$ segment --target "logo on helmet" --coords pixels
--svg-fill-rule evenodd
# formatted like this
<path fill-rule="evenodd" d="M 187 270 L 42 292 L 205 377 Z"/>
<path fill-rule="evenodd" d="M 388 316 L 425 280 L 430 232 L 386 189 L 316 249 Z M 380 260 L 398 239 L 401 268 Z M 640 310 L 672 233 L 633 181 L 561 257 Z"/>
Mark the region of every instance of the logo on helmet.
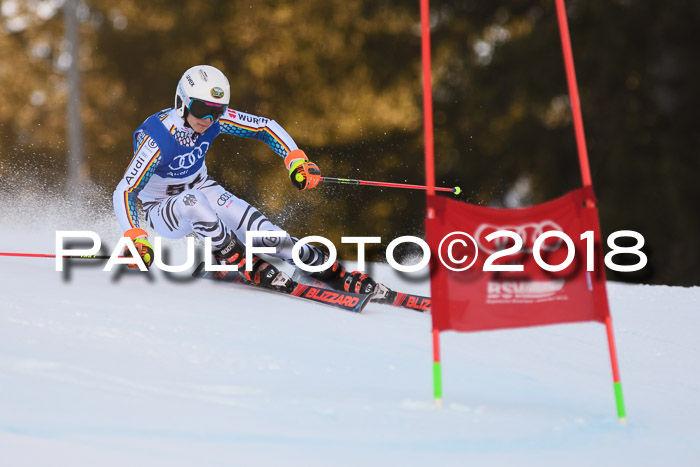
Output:
<path fill-rule="evenodd" d="M 213 87 L 210 92 L 211 96 L 215 98 L 219 98 L 219 99 L 224 97 L 224 92 L 221 88 L 217 87 Z"/>

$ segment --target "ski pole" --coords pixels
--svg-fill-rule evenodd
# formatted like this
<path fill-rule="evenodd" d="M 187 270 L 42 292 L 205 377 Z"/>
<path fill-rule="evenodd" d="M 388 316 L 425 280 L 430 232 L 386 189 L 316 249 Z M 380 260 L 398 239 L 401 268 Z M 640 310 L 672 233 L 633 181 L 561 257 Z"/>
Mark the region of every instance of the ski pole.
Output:
<path fill-rule="evenodd" d="M 340 184 L 362 185 L 375 186 L 401 188 L 427 190 L 428 187 L 423 185 L 417 185 L 394 183 L 361 180 L 327 177 L 321 177 L 321 181 Z M 457 196 L 461 193 L 461 188 L 457 186 L 453 188 L 443 187 L 434 187 L 434 190 L 439 191 L 451 192 Z"/>
<path fill-rule="evenodd" d="M 0 256 L 26 257 L 52 258 L 56 258 L 56 255 L 45 254 L 23 253 L 16 253 L 0 252 Z M 61 258 L 70 259 L 95 259 L 100 260 L 104 259 L 108 259 L 111 257 L 108 255 L 66 255 Z M 119 257 L 122 258 L 122 256 Z"/>

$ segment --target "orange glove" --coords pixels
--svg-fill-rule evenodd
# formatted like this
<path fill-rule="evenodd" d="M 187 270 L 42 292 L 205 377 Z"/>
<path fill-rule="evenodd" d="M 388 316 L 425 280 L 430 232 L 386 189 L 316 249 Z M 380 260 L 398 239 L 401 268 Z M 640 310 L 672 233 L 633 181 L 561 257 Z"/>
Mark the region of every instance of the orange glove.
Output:
<path fill-rule="evenodd" d="M 125 232 L 123 236 L 131 238 L 138 252 L 146 267 L 149 268 L 153 262 L 154 253 L 151 245 L 148 240 L 148 236 L 147 232 L 139 228 L 134 228 Z M 126 247 L 122 256 L 128 257 L 132 256 L 131 251 Z M 138 269 L 138 265 L 131 263 L 126 265 L 130 268 Z"/>
<path fill-rule="evenodd" d="M 309 161 L 305 153 L 301 149 L 297 149 L 290 152 L 284 160 L 289 170 L 290 179 L 294 186 L 301 190 L 316 187 L 321 180 L 321 173 L 319 167 L 314 163 Z"/>

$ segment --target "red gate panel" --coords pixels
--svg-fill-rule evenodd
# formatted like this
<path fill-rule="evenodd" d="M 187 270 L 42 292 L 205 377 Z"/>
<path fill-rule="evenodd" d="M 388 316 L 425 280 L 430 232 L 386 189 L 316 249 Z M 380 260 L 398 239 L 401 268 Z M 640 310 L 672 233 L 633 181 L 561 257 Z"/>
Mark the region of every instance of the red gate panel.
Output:
<path fill-rule="evenodd" d="M 473 205 L 438 196 L 428 196 L 428 207 L 434 209 L 435 217 L 426 221 L 426 237 L 431 249 L 431 277 L 433 330 L 473 331 L 583 321 L 603 321 L 609 315 L 598 213 L 593 203 L 585 203 L 593 199 L 592 190 L 581 188 L 549 202 L 522 209 L 498 209 Z M 555 272 L 547 271 L 537 264 L 533 255 L 533 248 L 537 237 L 550 230 L 562 231 L 572 239 L 573 263 L 561 271 Z M 522 240 L 522 247 L 518 252 L 493 261 L 493 266 L 523 264 L 523 272 L 484 271 L 485 262 L 504 249 L 514 245 L 515 241 L 504 236 L 491 241 L 486 240 L 487 235 L 500 230 L 515 232 Z M 554 237 L 545 241 L 538 250 L 545 263 L 555 266 L 563 263 L 571 252 L 563 240 Z M 479 252 L 473 265 L 464 271 L 451 271 L 440 259 L 456 269 L 463 268 L 474 260 L 474 251 L 477 247 Z M 589 244 L 593 246 L 594 271 L 587 271 L 587 259 L 590 252 Z M 580 237 L 587 231 L 593 231 L 592 243 Z M 474 242 L 469 241 L 465 234 L 471 236 Z"/>

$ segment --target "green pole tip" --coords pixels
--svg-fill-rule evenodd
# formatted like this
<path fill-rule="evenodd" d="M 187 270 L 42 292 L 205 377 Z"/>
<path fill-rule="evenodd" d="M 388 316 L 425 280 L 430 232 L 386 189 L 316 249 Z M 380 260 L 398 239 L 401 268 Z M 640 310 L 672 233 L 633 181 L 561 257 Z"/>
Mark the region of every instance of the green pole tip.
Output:
<path fill-rule="evenodd" d="M 459 186 L 455 186 L 457 187 L 454 187 L 453 192 L 455 195 L 459 195 L 461 192 L 462 191 L 460 187 Z"/>

